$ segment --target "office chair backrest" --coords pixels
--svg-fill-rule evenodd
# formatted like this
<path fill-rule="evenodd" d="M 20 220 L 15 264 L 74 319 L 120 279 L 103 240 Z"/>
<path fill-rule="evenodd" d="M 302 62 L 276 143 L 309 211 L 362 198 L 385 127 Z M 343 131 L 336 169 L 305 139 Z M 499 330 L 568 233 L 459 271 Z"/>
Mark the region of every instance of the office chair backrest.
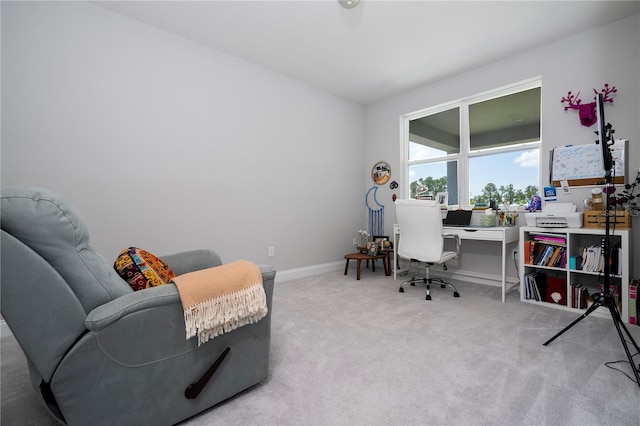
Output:
<path fill-rule="evenodd" d="M 425 262 L 436 262 L 441 259 L 444 247 L 444 239 L 442 235 L 442 219 L 440 207 L 435 201 L 403 199 L 395 201 L 397 221 L 401 232 L 397 251 L 400 256 Z"/>

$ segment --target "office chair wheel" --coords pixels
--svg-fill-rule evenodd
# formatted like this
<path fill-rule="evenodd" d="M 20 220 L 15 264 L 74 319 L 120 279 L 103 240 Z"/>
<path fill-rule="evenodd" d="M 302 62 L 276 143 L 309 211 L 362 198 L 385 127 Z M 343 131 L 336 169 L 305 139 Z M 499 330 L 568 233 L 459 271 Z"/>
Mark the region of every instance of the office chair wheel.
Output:
<path fill-rule="evenodd" d="M 400 287 L 399 290 L 400 293 L 404 293 L 404 288 L 402 287 Z"/>
<path fill-rule="evenodd" d="M 460 295 L 457 291 L 453 293 L 454 297 L 460 297 Z"/>
<path fill-rule="evenodd" d="M 428 293 L 426 296 L 426 300 L 432 300 L 432 298 Z"/>
<path fill-rule="evenodd" d="M 411 286 L 415 286 L 416 284 L 413 282 L 410 283 Z"/>
<path fill-rule="evenodd" d="M 446 288 L 446 284 L 441 284 L 441 288 Z"/>

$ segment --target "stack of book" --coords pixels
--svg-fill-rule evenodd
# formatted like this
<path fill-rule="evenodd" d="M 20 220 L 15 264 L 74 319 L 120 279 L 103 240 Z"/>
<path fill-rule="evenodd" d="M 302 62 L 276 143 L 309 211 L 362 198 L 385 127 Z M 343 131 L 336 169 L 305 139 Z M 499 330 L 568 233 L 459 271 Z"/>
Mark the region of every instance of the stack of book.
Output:
<path fill-rule="evenodd" d="M 603 243 L 600 245 L 586 246 L 582 248 L 581 269 L 587 272 L 604 272 L 604 254 Z M 615 275 L 622 275 L 622 266 L 619 260 L 621 253 L 621 247 L 612 247 L 610 251 L 611 253 L 610 257 L 611 265 L 610 274 Z"/>
<path fill-rule="evenodd" d="M 602 256 L 602 251 L 601 246 L 597 245 L 583 247 L 582 254 L 581 270 L 588 272 L 602 272 L 604 265 L 604 256 Z"/>
<path fill-rule="evenodd" d="M 583 309 L 587 309 L 590 299 L 588 289 L 583 285 L 579 283 L 571 284 L 571 307 L 576 308 Z"/>
<path fill-rule="evenodd" d="M 640 304 L 637 302 L 638 292 L 640 285 L 640 280 L 634 278 L 629 285 L 629 324 L 640 325 L 638 321 L 638 316 Z"/>
<path fill-rule="evenodd" d="M 537 301 L 545 301 L 546 295 L 546 289 L 547 285 L 546 283 L 547 277 L 545 273 L 540 271 L 536 271 L 526 274 L 524 280 L 525 299 L 529 300 L 533 299 Z"/>
<path fill-rule="evenodd" d="M 525 256 L 525 263 L 532 265 L 564 268 L 567 262 L 566 243 L 566 237 L 555 234 L 537 234 L 531 239 L 524 242 L 523 252 Z"/>

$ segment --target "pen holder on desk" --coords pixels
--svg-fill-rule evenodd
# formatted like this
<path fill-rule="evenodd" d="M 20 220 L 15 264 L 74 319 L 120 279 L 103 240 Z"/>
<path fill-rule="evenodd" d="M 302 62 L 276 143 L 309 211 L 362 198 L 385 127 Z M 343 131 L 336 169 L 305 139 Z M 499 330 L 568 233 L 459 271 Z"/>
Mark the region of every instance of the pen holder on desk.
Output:
<path fill-rule="evenodd" d="M 498 213 L 498 226 L 503 226 L 507 227 L 514 226 L 516 222 L 516 219 L 518 215 L 518 213 L 509 211 L 502 211 Z"/>
<path fill-rule="evenodd" d="M 496 220 L 497 218 L 495 214 L 483 214 L 485 215 L 481 215 L 481 217 L 480 222 L 481 226 L 496 226 Z"/>

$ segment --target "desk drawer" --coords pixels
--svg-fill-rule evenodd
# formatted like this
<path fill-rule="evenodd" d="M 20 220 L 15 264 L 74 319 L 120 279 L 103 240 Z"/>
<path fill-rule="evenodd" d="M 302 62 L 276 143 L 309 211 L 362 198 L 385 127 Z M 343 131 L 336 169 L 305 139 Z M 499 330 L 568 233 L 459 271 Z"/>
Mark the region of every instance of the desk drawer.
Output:
<path fill-rule="evenodd" d="M 479 240 L 487 240 L 491 241 L 494 240 L 498 241 L 502 241 L 504 229 L 499 228 L 493 229 L 457 229 L 453 230 L 449 229 L 444 230 L 444 233 L 449 233 L 458 235 L 460 239 Z"/>

